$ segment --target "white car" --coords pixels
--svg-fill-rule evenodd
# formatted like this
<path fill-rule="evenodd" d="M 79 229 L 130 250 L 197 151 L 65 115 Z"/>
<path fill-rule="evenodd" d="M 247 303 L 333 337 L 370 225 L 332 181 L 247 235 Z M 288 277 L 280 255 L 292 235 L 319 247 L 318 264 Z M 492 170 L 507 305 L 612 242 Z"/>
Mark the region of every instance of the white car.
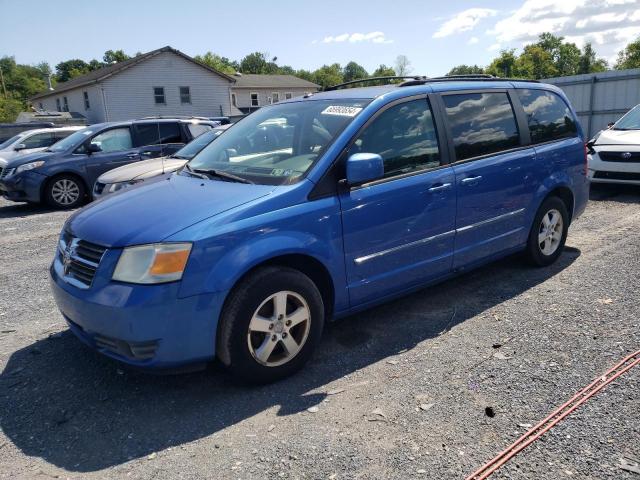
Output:
<path fill-rule="evenodd" d="M 588 176 L 592 183 L 640 184 L 640 106 L 639 104 L 618 120 L 610 129 L 599 132 L 592 140 L 587 143 L 588 153 Z"/>
<path fill-rule="evenodd" d="M 0 144 L 0 159 L 7 161 L 19 156 L 44 150 L 73 133 L 85 127 L 86 126 L 67 126 L 63 127 L 36 129 L 24 131 L 12 137 Z"/>

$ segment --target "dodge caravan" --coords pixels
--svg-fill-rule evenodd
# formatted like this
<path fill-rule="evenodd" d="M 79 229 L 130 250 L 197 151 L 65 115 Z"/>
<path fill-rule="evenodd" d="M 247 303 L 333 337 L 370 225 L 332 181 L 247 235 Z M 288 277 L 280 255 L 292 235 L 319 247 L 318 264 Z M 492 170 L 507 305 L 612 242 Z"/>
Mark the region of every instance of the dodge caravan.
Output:
<path fill-rule="evenodd" d="M 319 343 L 324 324 L 513 253 L 524 252 L 533 265 L 547 266 L 562 253 L 570 224 L 585 210 L 589 190 L 583 132 L 566 97 L 557 87 L 534 82 L 481 77 L 431 79 L 420 77 L 392 85 L 358 88 L 338 88 L 263 107 L 238 122 L 176 172 L 161 181 L 124 190 L 76 212 L 64 226 L 50 271 L 54 297 L 72 332 L 93 349 L 120 361 L 143 368 L 163 368 L 218 359 L 237 377 L 252 382 L 269 382 L 288 376 L 303 366 Z"/>

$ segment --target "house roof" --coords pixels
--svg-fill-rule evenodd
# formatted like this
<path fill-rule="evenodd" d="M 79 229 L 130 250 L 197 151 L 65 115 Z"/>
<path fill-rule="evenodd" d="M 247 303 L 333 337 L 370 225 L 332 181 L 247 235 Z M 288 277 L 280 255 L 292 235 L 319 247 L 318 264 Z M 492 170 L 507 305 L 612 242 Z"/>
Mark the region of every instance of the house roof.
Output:
<path fill-rule="evenodd" d="M 235 74 L 234 77 L 236 81 L 233 87 L 236 88 L 309 88 L 320 89 L 319 85 L 292 75 L 251 74 Z"/>
<path fill-rule="evenodd" d="M 226 79 L 230 82 L 235 82 L 236 78 L 220 72 L 169 46 L 164 47 L 148 52 L 118 63 L 106 66 L 88 73 L 58 84 L 53 90 L 45 91 L 30 98 L 34 100 L 58 94 L 62 92 L 102 81 L 106 78 L 117 74 L 129 68 L 139 64 L 164 52 L 171 52 L 213 73 Z"/>

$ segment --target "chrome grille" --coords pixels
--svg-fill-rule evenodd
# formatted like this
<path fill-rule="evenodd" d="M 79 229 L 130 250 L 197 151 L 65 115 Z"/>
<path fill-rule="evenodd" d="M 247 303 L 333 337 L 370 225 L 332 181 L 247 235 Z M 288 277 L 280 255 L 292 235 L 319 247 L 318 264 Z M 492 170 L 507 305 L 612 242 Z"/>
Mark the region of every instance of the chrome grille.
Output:
<path fill-rule="evenodd" d="M 604 151 L 599 152 L 600 160 L 607 162 L 626 162 L 635 163 L 640 162 L 640 152 L 611 152 Z"/>
<path fill-rule="evenodd" d="M 58 247 L 58 257 L 63 267 L 65 279 L 69 280 L 77 286 L 87 288 L 91 286 L 96 272 L 102 258 L 106 250 L 105 247 L 73 237 L 69 232 L 66 231 L 61 235 Z"/>
<path fill-rule="evenodd" d="M 10 176 L 14 173 L 15 169 L 16 168 L 8 168 L 4 167 L 6 168 L 0 168 L 0 179 L 3 179 Z"/>

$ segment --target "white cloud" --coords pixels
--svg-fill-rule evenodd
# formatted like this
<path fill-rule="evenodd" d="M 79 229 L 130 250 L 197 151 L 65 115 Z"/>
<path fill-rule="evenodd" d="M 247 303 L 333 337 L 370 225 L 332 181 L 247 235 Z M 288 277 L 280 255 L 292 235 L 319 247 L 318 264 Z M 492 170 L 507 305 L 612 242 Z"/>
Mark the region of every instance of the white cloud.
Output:
<path fill-rule="evenodd" d="M 334 36 L 328 36 L 323 39 L 321 43 L 341 43 L 347 41 L 351 43 L 370 42 L 380 44 L 385 44 L 392 43 L 394 40 L 387 39 L 384 33 L 379 31 L 373 31 L 375 32 L 363 33 L 346 33 Z"/>
<path fill-rule="evenodd" d="M 560 3 L 556 0 L 526 0 L 520 7 L 505 18 L 499 21 L 487 33 L 495 37 L 497 42 L 522 45 L 535 42 L 541 33 L 548 32 L 565 37 L 565 40 L 573 42 L 580 46 L 590 41 L 596 46 L 598 54 L 610 60 L 614 59 L 617 52 L 640 34 L 640 10 L 638 10 L 638 0 L 564 0 Z"/>
<path fill-rule="evenodd" d="M 476 37 L 474 36 L 469 39 L 467 43 L 469 45 L 477 44 L 479 41 L 478 37 Z"/>
<path fill-rule="evenodd" d="M 489 51 L 496 51 L 500 49 L 501 48 L 501 44 L 499 43 L 495 43 L 491 45 L 486 49 Z"/>
<path fill-rule="evenodd" d="M 438 30 L 433 34 L 433 38 L 442 38 L 453 34 L 471 30 L 476 26 L 481 19 L 496 15 L 497 11 L 493 9 L 483 8 L 473 8 L 462 11 L 442 24 Z"/>

